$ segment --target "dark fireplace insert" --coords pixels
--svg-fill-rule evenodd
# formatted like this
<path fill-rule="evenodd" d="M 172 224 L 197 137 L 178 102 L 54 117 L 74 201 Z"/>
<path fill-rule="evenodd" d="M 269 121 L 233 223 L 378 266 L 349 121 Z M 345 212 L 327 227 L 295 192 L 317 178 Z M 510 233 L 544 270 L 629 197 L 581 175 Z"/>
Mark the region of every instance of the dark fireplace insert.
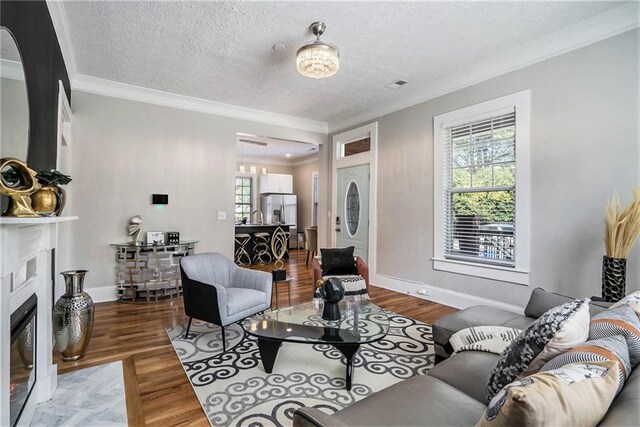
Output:
<path fill-rule="evenodd" d="M 10 406 L 10 426 L 15 426 L 21 415 L 36 382 L 36 349 L 37 317 L 37 298 L 35 294 L 26 300 L 16 311 L 11 314 L 11 337 L 10 360 L 10 382 L 9 386 Z"/>

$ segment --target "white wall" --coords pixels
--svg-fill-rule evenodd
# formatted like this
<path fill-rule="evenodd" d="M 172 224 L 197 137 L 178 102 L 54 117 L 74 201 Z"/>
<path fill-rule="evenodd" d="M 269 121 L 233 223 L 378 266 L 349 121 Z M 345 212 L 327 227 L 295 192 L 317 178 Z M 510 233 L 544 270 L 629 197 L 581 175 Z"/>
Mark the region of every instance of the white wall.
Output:
<path fill-rule="evenodd" d="M 630 198 L 630 186 L 640 184 L 639 29 L 623 34 L 382 117 L 378 118 L 378 181 L 377 272 L 385 276 L 385 285 L 414 293 L 423 283 L 445 291 L 458 292 L 518 306 L 525 304 L 533 287 L 538 286 L 568 295 L 585 296 L 600 294 L 604 205 L 612 193 L 617 190 L 626 203 Z M 531 271 L 529 287 L 439 271 L 432 269 L 433 243 L 433 116 L 525 89 L 531 89 L 531 165 L 532 169 L 531 232 Z M 640 248 L 636 247 L 629 260 L 627 277 L 628 291 L 640 289 Z"/>
<path fill-rule="evenodd" d="M 297 196 L 298 208 L 298 231 L 304 231 L 304 229 L 312 225 L 312 219 L 313 182 L 312 180 L 313 172 L 319 172 L 320 163 L 319 159 L 314 161 L 301 164 L 294 168 L 294 183 L 293 181 L 294 192 Z"/>
<path fill-rule="evenodd" d="M 182 239 L 198 239 L 197 252 L 217 251 L 231 257 L 233 249 L 234 178 L 236 174 L 236 132 L 266 134 L 280 138 L 301 139 L 320 144 L 326 143 L 326 135 L 264 124 L 175 109 L 79 92 L 73 92 L 73 154 L 72 158 L 73 196 L 73 214 L 81 217 L 73 226 L 75 268 L 89 269 L 85 286 L 100 300 L 105 298 L 102 293 L 91 288 L 114 286 L 114 252 L 109 243 L 129 241 L 125 228 L 131 215 L 142 214 L 143 237 L 146 231 L 180 231 Z M 159 208 L 150 204 L 151 193 L 165 193 L 169 195 L 169 204 Z M 227 221 L 217 221 L 217 211 L 227 211 Z"/>

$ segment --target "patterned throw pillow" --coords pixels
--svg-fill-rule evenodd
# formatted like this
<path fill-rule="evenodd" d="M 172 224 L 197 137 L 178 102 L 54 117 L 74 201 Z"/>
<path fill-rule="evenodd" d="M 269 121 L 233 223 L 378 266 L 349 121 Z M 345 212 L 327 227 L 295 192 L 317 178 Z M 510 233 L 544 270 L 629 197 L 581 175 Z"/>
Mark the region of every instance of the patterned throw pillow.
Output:
<path fill-rule="evenodd" d="M 332 277 L 336 277 L 341 280 L 342 283 L 345 290 L 345 299 L 347 300 L 351 299 L 349 297 L 353 297 L 352 299 L 369 299 L 365 280 L 363 276 L 359 275 L 340 275 L 338 276 L 323 276 L 322 280 L 326 280 Z M 320 294 L 317 288 L 314 292 L 314 298 L 320 298 Z"/>
<path fill-rule="evenodd" d="M 616 303 L 611 306 L 610 309 L 613 309 L 620 306 L 624 305 L 628 305 L 635 311 L 638 316 L 640 316 L 640 291 L 637 291 L 628 295 Z"/>
<path fill-rule="evenodd" d="M 577 363 L 612 361 L 616 362 L 619 366 L 620 383 L 618 392 L 622 390 L 625 382 L 631 371 L 627 341 L 623 336 L 617 335 L 611 337 L 590 341 L 578 346 L 571 350 L 556 357 L 550 361 L 541 368 L 540 372 L 557 369 L 570 364 Z"/>
<path fill-rule="evenodd" d="M 546 346 L 572 317 L 581 310 L 588 310 L 589 298 L 566 303 L 548 310 L 519 335 L 505 350 L 501 355 L 496 366 L 491 374 L 488 385 L 487 400 L 491 400 L 502 388 L 516 379 L 526 370 L 534 359 L 544 350 Z"/>
<path fill-rule="evenodd" d="M 619 388 L 619 369 L 617 364 L 611 361 L 568 365 L 556 370 L 538 373 L 509 384 L 492 399 L 475 427 L 505 426 L 595 426 L 604 418 Z"/>
<path fill-rule="evenodd" d="M 589 340 L 611 337 L 617 335 L 621 335 L 625 337 L 627 341 L 631 366 L 634 368 L 640 363 L 640 320 L 631 306 L 627 304 L 625 304 L 595 315 L 591 320 L 589 336 Z"/>

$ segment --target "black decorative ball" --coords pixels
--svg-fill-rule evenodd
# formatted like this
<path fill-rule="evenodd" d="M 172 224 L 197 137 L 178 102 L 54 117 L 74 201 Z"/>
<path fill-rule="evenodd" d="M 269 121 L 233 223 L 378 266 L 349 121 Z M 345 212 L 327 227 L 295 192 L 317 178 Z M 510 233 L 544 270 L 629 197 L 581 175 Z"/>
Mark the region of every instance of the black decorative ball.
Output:
<path fill-rule="evenodd" d="M 341 280 L 335 277 L 331 277 L 324 281 L 324 284 L 321 286 L 319 291 L 321 296 L 325 302 L 334 304 L 339 302 L 343 299 L 345 292 L 344 287 Z"/>

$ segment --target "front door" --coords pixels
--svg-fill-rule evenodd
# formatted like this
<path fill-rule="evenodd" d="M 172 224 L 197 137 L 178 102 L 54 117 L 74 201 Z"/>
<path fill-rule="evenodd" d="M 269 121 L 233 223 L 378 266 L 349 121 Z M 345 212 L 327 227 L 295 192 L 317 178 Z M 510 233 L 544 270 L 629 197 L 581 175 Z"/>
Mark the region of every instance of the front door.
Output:
<path fill-rule="evenodd" d="M 355 246 L 354 254 L 362 258 L 366 263 L 368 256 L 369 216 L 369 164 L 337 169 L 337 208 L 335 229 L 336 233 L 336 247 L 342 247 Z"/>

